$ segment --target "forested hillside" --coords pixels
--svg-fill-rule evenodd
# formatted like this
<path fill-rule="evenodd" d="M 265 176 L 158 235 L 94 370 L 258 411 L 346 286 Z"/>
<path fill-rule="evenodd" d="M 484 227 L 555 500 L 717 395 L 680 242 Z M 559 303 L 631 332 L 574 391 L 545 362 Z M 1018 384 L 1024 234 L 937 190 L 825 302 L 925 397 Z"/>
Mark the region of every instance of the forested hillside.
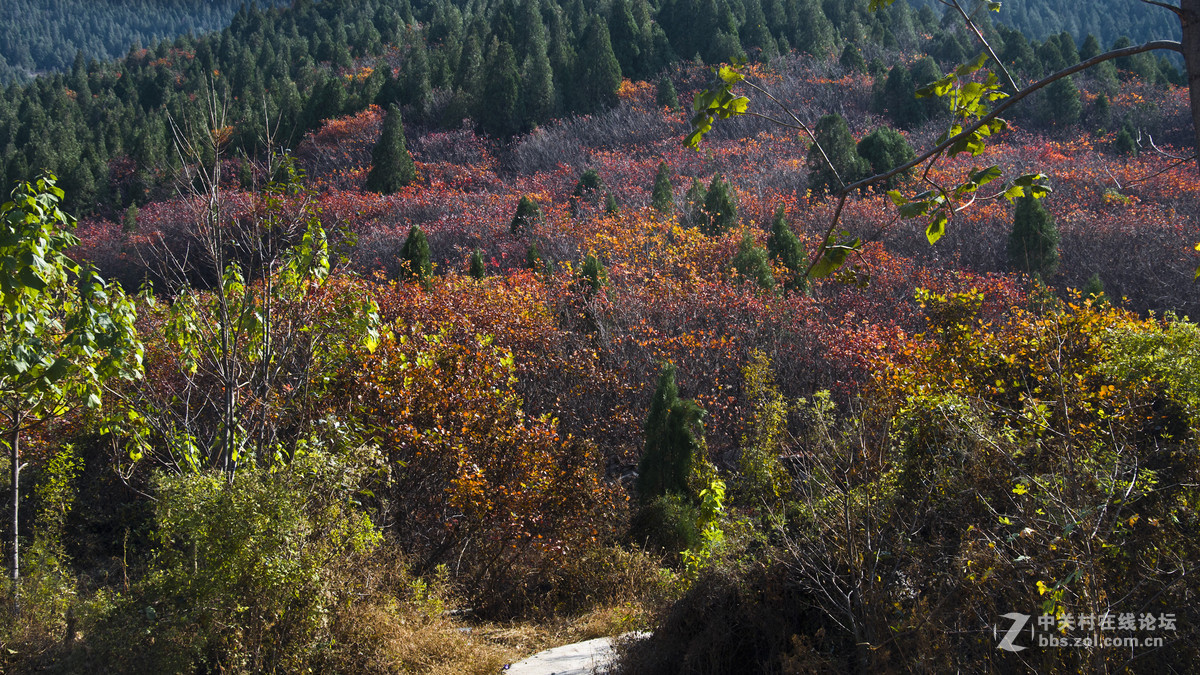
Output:
<path fill-rule="evenodd" d="M 0 84 L 32 75 L 70 67 L 77 53 L 82 53 L 84 60 L 108 60 L 123 56 L 135 43 L 144 45 L 190 33 L 196 35 L 222 30 L 244 0 L 128 0 L 97 2 L 90 0 L 14 0 L 0 4 L 0 24 L 6 28 L 0 36 Z M 256 4 L 263 7 L 287 4 L 287 0 L 264 0 Z"/>
<path fill-rule="evenodd" d="M 620 0 L 593 12 L 578 2 L 502 2 L 461 7 L 453 2 L 418 4 L 397 0 L 364 3 L 336 0 L 321 3 L 299 2 L 290 10 L 241 10 L 221 34 L 159 42 L 114 63 L 75 62 L 67 72 L 6 90 L 0 98 L 0 175 L 8 186 L 43 167 L 61 175 L 73 212 L 112 214 L 169 190 L 175 158 L 173 124 L 192 131 L 203 126 L 194 100 L 211 88 L 226 107 L 233 152 L 258 156 L 269 133 L 283 147 L 293 147 L 323 120 L 363 110 L 367 105 L 400 103 L 408 123 L 457 129 L 466 117 L 491 137 L 508 138 L 562 115 L 591 113 L 613 104 L 621 78 L 649 79 L 680 59 L 717 63 L 739 57 L 766 59 L 791 49 L 823 57 L 838 56 L 847 41 L 870 60 L 890 61 L 898 50 L 925 51 L 944 64 L 956 63 L 977 51 L 968 33 L 952 21 L 940 22 L 929 9 L 912 13 L 904 2 L 872 14 L 864 1 L 832 4 L 829 15 L 817 0 L 671 1 L 654 10 L 647 2 Z M 1075 45 L 1044 46 L 1009 31 L 991 35 L 1006 60 L 1033 74 L 1058 67 L 1076 56 Z M 1176 70 L 1147 56 L 1133 65 L 1143 79 L 1179 80 Z M 1087 54 L 1109 45 L 1094 42 L 1081 45 Z"/>
<path fill-rule="evenodd" d="M 1136 0 L 1097 0 L 1093 2 L 1078 2 L 1070 0 L 1006 0 L 1000 12 L 991 14 L 994 21 L 1016 29 L 1030 39 L 1042 40 L 1051 35 L 1067 32 L 1080 42 L 1088 35 L 1095 35 L 1106 46 L 1126 36 L 1137 43 L 1155 39 L 1179 39 L 1181 30 L 1178 18 L 1169 10 Z M 911 0 L 915 8 L 927 6 L 942 14 L 943 5 L 935 0 Z M 966 5 L 968 12 L 973 8 Z"/>
<path fill-rule="evenodd" d="M 1004 8 L 998 19 L 1033 39 L 1043 39 L 1049 35 L 1065 31 L 1081 40 L 1088 34 L 1096 35 L 1106 46 L 1124 36 L 1138 43 L 1156 39 L 1180 39 L 1179 19 L 1169 10 L 1136 0 L 1100 0 L 1089 2 L 1081 2 L 1070 0 L 1011 0 L 1004 3 Z"/>
<path fill-rule="evenodd" d="M 1200 656 L 1200 326 L 1186 317 L 1200 315 L 1200 204 L 1188 94 L 1181 73 L 1158 53 L 1128 53 L 1052 83 L 1002 111 L 1020 87 L 1128 41 L 1060 30 L 1029 38 L 1007 25 L 862 0 L 666 0 L 449 2 L 301 0 L 288 8 L 238 10 L 222 32 L 151 43 L 114 61 L 85 61 L 6 89 L 0 97 L 0 172 L 15 189 L 0 210 L 0 489 L 9 499 L 0 605 L 0 672 L 493 673 L 544 646 L 647 629 L 653 636 L 620 649 L 622 673 L 1187 672 Z M 1011 652 L 1001 640 L 1014 615 L 1029 618 Z M 1110 641 L 1070 650 L 1037 643 L 1041 639 Z M 1005 68 L 987 60 L 976 27 Z"/>

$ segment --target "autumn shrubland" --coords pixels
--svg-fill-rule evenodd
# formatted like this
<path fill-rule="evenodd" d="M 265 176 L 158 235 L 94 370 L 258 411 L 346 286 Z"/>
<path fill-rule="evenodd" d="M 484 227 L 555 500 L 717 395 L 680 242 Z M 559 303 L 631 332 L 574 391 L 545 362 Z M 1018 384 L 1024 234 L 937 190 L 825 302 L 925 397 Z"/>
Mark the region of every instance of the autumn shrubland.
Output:
<path fill-rule="evenodd" d="M 848 197 L 841 226 L 864 244 L 829 274 L 805 276 L 837 203 L 818 186 L 806 138 L 751 116 L 717 126 L 699 152 L 683 147 L 687 114 L 662 105 L 652 81 L 623 80 L 614 105 L 498 139 L 472 128 L 403 122 L 377 104 L 320 122 L 286 158 L 224 155 L 216 132 L 211 156 L 186 157 L 182 190 L 138 207 L 132 227 L 100 214 L 82 220 L 74 253 L 136 294 L 144 376 L 106 384 L 103 408 L 77 408 L 26 434 L 25 568 L 1 631 L 5 672 L 491 672 L 548 644 L 651 628 L 655 636 L 622 649 L 625 672 L 1186 671 L 1197 656 L 1197 350 L 1194 242 L 1200 239 L 1200 191 L 1190 169 L 1157 152 L 1123 155 L 1114 148 L 1125 121 L 1167 150 L 1189 142 L 1186 91 L 1175 86 L 1079 77 L 1081 122 L 1057 126 L 1035 102 L 1017 110 L 988 153 L 1006 173 L 1044 172 L 1054 191 L 1041 202 L 1057 225 L 1057 266 L 1037 275 L 1016 271 L 1009 248 L 1016 206 L 989 192 L 955 215 L 935 245 L 875 189 Z M 887 72 L 861 73 L 851 62 L 792 54 L 745 70 L 804 120 L 840 111 L 852 144 L 883 128 L 889 146 L 928 147 L 947 122 L 935 108 L 899 121 L 886 96 Z M 998 652 L 992 628 L 1009 611 L 1065 618 L 1127 613 L 1176 616 L 1163 648 Z M 415 174 L 369 190 L 373 153 L 389 113 Z M 664 71 L 684 106 L 711 81 L 708 68 L 681 61 Z M 962 155 L 937 164 L 926 178 L 950 184 L 977 169 Z M 921 68 L 919 55 L 893 52 L 906 67 Z M 894 187 L 913 190 L 921 178 L 907 175 Z"/>

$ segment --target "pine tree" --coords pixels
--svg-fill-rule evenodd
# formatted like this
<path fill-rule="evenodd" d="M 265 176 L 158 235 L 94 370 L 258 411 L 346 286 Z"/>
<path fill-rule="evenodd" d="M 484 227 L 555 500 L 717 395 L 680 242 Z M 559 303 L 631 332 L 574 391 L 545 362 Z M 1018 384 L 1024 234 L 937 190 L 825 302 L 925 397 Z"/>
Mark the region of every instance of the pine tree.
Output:
<path fill-rule="evenodd" d="M 915 97 L 915 89 L 910 71 L 902 64 L 898 64 L 889 71 L 882 93 L 881 100 L 876 101 L 876 107 L 887 114 L 893 123 L 903 128 L 911 128 L 918 125 L 924 121 L 924 112 L 919 101 Z"/>
<path fill-rule="evenodd" d="M 1079 91 L 1074 83 L 1072 77 L 1068 76 L 1055 81 L 1048 85 L 1042 94 L 1040 110 L 1043 125 L 1067 128 L 1076 124 L 1079 120 L 1082 110 L 1082 105 Z"/>
<path fill-rule="evenodd" d="M 664 75 L 659 81 L 657 86 L 656 103 L 660 106 L 665 107 L 673 111 L 679 110 L 680 106 L 677 93 L 672 81 L 668 76 Z"/>
<path fill-rule="evenodd" d="M 136 233 L 139 227 L 138 220 L 139 210 L 136 204 L 131 204 L 126 210 L 123 217 L 123 232 L 128 233 Z"/>
<path fill-rule="evenodd" d="M 1082 290 L 1082 294 L 1084 298 L 1089 298 L 1101 302 L 1105 300 L 1105 291 L 1103 281 L 1098 273 L 1094 273 L 1089 279 L 1087 283 Z"/>
<path fill-rule="evenodd" d="M 705 411 L 692 400 L 681 400 L 678 394 L 675 365 L 668 363 L 663 366 L 651 404 L 644 431 L 645 442 L 643 455 L 639 463 L 636 489 L 641 500 L 648 502 L 667 493 L 691 497 L 687 481 L 703 441 L 702 419 Z"/>
<path fill-rule="evenodd" d="M 610 15 L 607 23 L 614 53 L 623 74 L 633 77 L 640 63 L 640 28 L 634 18 L 627 0 L 614 0 L 610 8 Z"/>
<path fill-rule="evenodd" d="M 771 259 L 780 263 L 788 270 L 788 274 L 784 281 L 784 288 L 788 291 L 803 291 L 806 287 L 806 262 L 804 249 L 802 244 L 790 227 L 785 217 L 784 207 L 780 204 L 777 208 L 772 225 L 771 233 L 767 241 L 767 248 Z"/>
<path fill-rule="evenodd" d="M 1013 229 L 1008 241 L 1008 252 L 1010 264 L 1014 269 L 1043 278 L 1052 274 L 1057 270 L 1059 259 L 1057 248 L 1059 235 L 1053 219 L 1040 200 L 1028 195 L 1019 199 L 1015 210 Z"/>
<path fill-rule="evenodd" d="M 706 190 L 699 178 L 694 178 L 685 195 L 685 201 L 686 215 L 690 226 L 700 227 L 704 216 L 703 209 Z"/>
<path fill-rule="evenodd" d="M 858 142 L 856 152 L 870 164 L 870 173 L 876 175 L 888 172 L 911 161 L 916 158 L 916 153 L 901 134 L 887 127 L 880 127 Z M 899 181 L 902 175 L 896 175 L 884 182 L 880 187 L 891 190 Z"/>
<path fill-rule="evenodd" d="M 424 115 L 432 94 L 432 89 L 430 81 L 430 70 L 427 49 L 423 41 L 418 40 L 416 45 L 412 47 L 402 69 L 402 76 L 396 78 L 403 83 L 403 90 L 404 102 L 408 105 L 412 106 L 412 110 L 418 114 L 419 118 Z"/>
<path fill-rule="evenodd" d="M 943 77 L 943 73 L 933 58 L 926 56 L 914 63 L 910 70 L 910 77 L 914 91 L 914 99 L 916 90 L 939 80 Z M 915 99 L 922 113 L 922 120 L 938 119 L 948 114 L 950 109 L 947 97 L 929 96 L 919 99 Z"/>
<path fill-rule="evenodd" d="M 365 190 L 381 194 L 392 194 L 416 179 L 415 165 L 407 150 L 400 110 L 395 104 L 390 104 L 384 121 L 381 135 L 372 152 L 372 167 L 366 181 Z"/>
<path fill-rule="evenodd" d="M 870 169 L 869 162 L 860 156 L 857 152 L 855 143 L 845 119 L 836 114 L 829 114 L 819 119 L 814 131 L 817 141 L 828 157 L 823 156 L 815 144 L 810 148 L 807 163 L 809 170 L 809 188 L 814 195 L 830 192 L 835 192 L 866 176 Z"/>
<path fill-rule="evenodd" d="M 740 28 L 741 45 L 758 61 L 762 63 L 768 63 L 778 55 L 777 45 L 769 29 L 767 20 L 763 9 L 760 0 L 750 0 L 745 3 L 745 19 Z"/>
<path fill-rule="evenodd" d="M 581 281 L 584 283 L 586 288 L 593 294 L 597 292 L 608 283 L 607 272 L 604 266 L 600 261 L 593 253 L 589 253 L 586 257 L 579 273 Z"/>
<path fill-rule="evenodd" d="M 1105 93 L 1101 93 L 1097 97 L 1088 116 L 1090 125 L 1096 133 L 1102 133 L 1111 126 L 1112 118 L 1111 105 L 1108 97 Z"/>
<path fill-rule="evenodd" d="M 510 224 L 510 233 L 515 237 L 520 238 L 535 233 L 537 228 L 543 221 L 544 217 L 539 204 L 529 196 L 523 196 L 519 201 L 516 212 Z"/>
<path fill-rule="evenodd" d="M 573 191 L 570 203 L 572 215 L 578 215 L 579 202 L 582 201 L 593 204 L 598 204 L 601 195 L 606 191 L 605 183 L 596 170 L 589 168 L 582 174 Z"/>
<path fill-rule="evenodd" d="M 574 107 L 577 112 L 587 114 L 615 105 L 622 76 L 621 68 L 613 52 L 608 29 L 601 17 L 596 15 L 591 18 L 583 38 L 577 64 Z"/>
<path fill-rule="evenodd" d="M 1113 145 L 1113 149 L 1117 154 L 1126 156 L 1135 157 L 1137 156 L 1139 149 L 1132 135 L 1127 128 L 1122 128 L 1114 140 Z"/>
<path fill-rule="evenodd" d="M 776 282 L 768 260 L 767 252 L 761 247 L 757 246 L 751 234 L 747 231 L 739 243 L 738 251 L 731 262 L 731 266 L 741 278 L 754 281 L 761 289 L 769 291 L 775 287 Z"/>
<path fill-rule="evenodd" d="M 847 44 L 843 50 L 839 60 L 840 65 L 848 72 L 853 73 L 865 73 L 867 70 L 867 65 L 860 52 L 854 44 Z"/>
<path fill-rule="evenodd" d="M 614 195 L 610 192 L 606 194 L 605 208 L 607 215 L 616 217 L 615 216 L 619 215 L 620 209 Z"/>
<path fill-rule="evenodd" d="M 710 183 L 704 198 L 704 205 L 700 225 L 701 231 L 710 236 L 716 236 L 724 233 L 738 223 L 737 207 L 729 187 L 720 174 L 716 174 Z"/>
<path fill-rule="evenodd" d="M 402 277 L 408 279 L 415 279 L 426 283 L 432 275 L 432 266 L 428 241 L 423 231 L 418 225 L 414 225 L 411 229 L 401 250 L 401 258 L 402 262 L 401 273 Z"/>
<path fill-rule="evenodd" d="M 481 250 L 475 247 L 469 260 L 468 272 L 471 277 L 477 280 L 483 279 L 486 275 L 485 265 Z"/>
<path fill-rule="evenodd" d="M 673 187 L 670 180 L 668 168 L 665 161 L 661 161 L 658 168 L 653 188 L 652 197 L 652 204 L 655 209 L 663 214 L 671 214 L 674 210 L 674 202 Z"/>
<path fill-rule="evenodd" d="M 797 23 L 798 28 L 795 34 L 795 48 L 819 58 L 826 58 L 834 48 L 834 28 L 824 13 L 820 2 L 816 0 L 799 0 Z"/>
<path fill-rule="evenodd" d="M 526 257 L 526 268 L 531 270 L 538 271 L 546 267 L 546 262 L 539 249 L 536 242 L 531 242 L 527 248 Z"/>
<path fill-rule="evenodd" d="M 508 137 L 518 132 L 519 125 L 517 119 L 520 85 L 520 80 L 512 48 L 507 42 L 499 42 L 494 39 L 486 66 L 481 96 L 476 102 L 476 118 L 483 130 L 493 136 Z"/>
<path fill-rule="evenodd" d="M 531 53 L 526 57 L 522 75 L 522 105 L 524 113 L 522 128 L 528 129 L 546 122 L 553 118 L 556 106 L 556 92 L 553 80 L 553 70 L 546 52 L 545 39 L 531 43 Z"/>

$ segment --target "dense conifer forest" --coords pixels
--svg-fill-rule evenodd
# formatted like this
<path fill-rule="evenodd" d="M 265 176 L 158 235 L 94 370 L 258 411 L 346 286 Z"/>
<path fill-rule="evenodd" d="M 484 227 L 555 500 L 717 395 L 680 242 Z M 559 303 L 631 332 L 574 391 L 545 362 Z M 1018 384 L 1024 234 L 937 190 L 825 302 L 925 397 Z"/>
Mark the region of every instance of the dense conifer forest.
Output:
<path fill-rule="evenodd" d="M 0 437 L 6 579 L 0 587 L 0 672 L 492 673 L 547 646 L 644 630 L 650 635 L 619 644 L 614 669 L 624 673 L 1187 672 L 1200 656 L 1200 327 L 1187 317 L 1200 314 L 1200 197 L 1187 78 L 1175 51 L 1138 45 L 1180 38 L 1176 15 L 1143 2 L 958 4 L 860 0 L 297 0 L 289 3 L 29 2 L 0 44 L 0 177 L 10 198 L 0 204 Z"/>
<path fill-rule="evenodd" d="M 233 15 L 245 3 L 241 0 L 130 0 L 118 2 L 94 2 L 86 0 L 24 0 L 0 5 L 0 24 L 6 27 L 0 38 L 0 82 L 4 83 L 55 70 L 65 70 L 71 66 L 77 53 L 82 52 L 85 59 L 110 60 L 123 56 L 133 45 L 145 45 L 187 34 L 199 35 L 220 30 L 226 26 Z M 256 4 L 261 7 L 287 4 L 285 0 L 265 0 Z"/>

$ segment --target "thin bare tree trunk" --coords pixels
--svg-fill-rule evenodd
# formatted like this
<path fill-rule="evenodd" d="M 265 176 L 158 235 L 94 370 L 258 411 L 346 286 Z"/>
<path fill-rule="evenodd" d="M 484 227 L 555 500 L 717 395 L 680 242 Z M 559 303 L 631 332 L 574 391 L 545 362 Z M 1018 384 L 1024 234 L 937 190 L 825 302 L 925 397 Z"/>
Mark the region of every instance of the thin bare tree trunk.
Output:
<path fill-rule="evenodd" d="M 1195 151 L 1200 154 L 1200 0 L 1181 0 L 1179 13 L 1182 31 L 1182 49 L 1186 70 L 1194 131 Z"/>
<path fill-rule="evenodd" d="M 20 462 L 19 442 L 20 436 L 20 416 L 14 413 L 12 420 L 9 442 L 10 448 L 11 474 L 11 565 L 10 573 L 13 584 L 13 608 L 15 613 L 18 607 L 19 581 L 19 476 L 21 467 Z"/>

